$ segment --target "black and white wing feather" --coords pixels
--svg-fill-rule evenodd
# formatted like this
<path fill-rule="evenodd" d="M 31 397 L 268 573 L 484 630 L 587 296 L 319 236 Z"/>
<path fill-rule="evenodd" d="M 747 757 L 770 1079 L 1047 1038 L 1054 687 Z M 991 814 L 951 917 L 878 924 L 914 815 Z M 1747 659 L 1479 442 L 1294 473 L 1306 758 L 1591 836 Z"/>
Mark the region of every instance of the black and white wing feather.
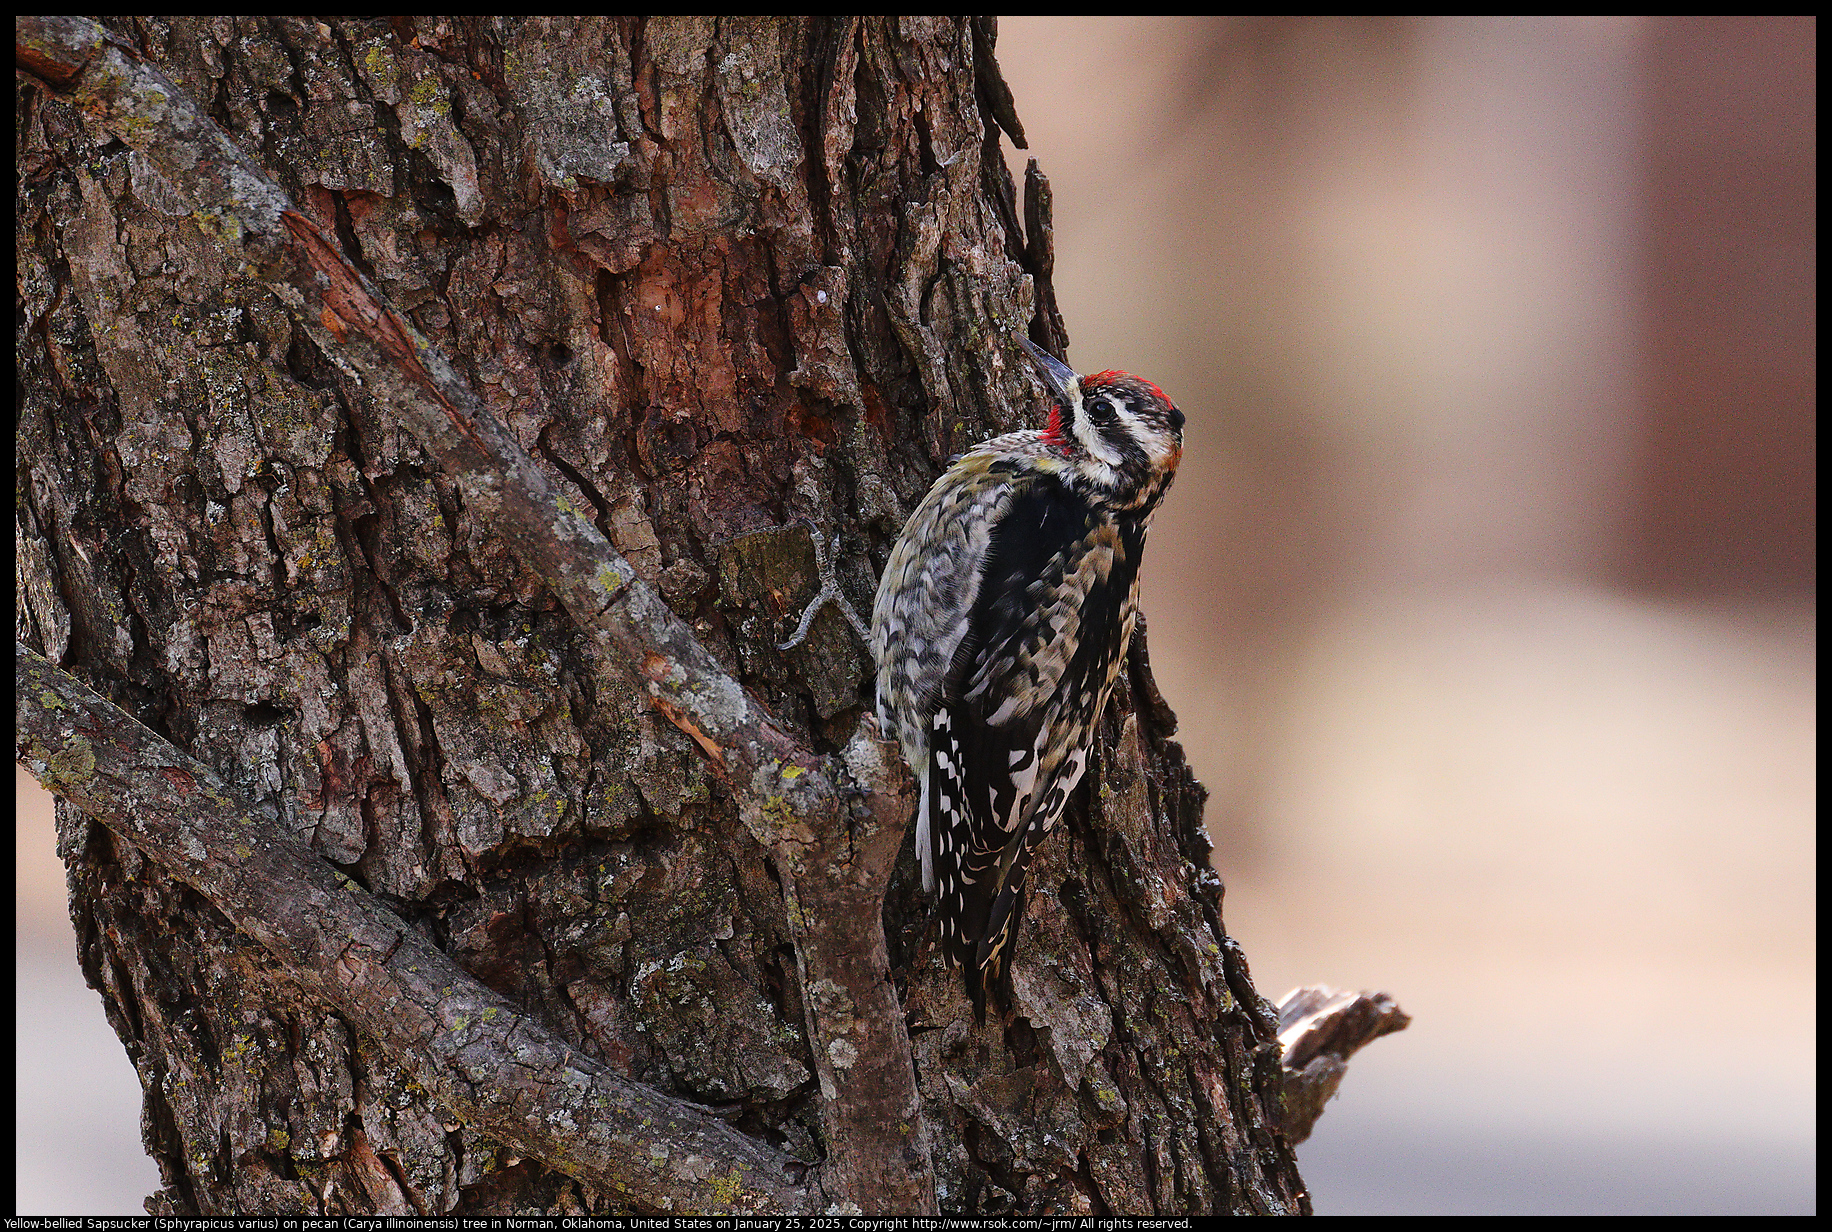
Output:
<path fill-rule="evenodd" d="M 1144 525 L 1078 501 L 1056 478 L 1041 474 L 1017 488 L 992 534 L 976 596 L 932 721 L 927 795 L 934 810 L 932 863 L 948 955 L 966 967 L 969 991 L 982 1018 L 986 987 L 1001 976 L 1013 927 L 1022 907 L 1026 874 L 1034 847 L 1053 826 L 1085 770 L 1095 721 L 1114 680 L 1133 626 Z"/>
<path fill-rule="evenodd" d="M 885 568 L 875 600 L 872 624 L 873 653 L 879 664 L 877 691 L 880 724 L 896 735 L 923 793 L 916 817 L 916 844 L 925 892 L 937 888 L 933 860 L 935 818 L 946 815 L 946 806 L 934 798 L 930 745 L 933 720 L 942 705 L 945 680 L 969 627 L 970 615 L 978 599 L 992 537 L 1011 500 L 1013 467 L 979 450 L 963 458 L 934 484 L 912 515 Z"/>

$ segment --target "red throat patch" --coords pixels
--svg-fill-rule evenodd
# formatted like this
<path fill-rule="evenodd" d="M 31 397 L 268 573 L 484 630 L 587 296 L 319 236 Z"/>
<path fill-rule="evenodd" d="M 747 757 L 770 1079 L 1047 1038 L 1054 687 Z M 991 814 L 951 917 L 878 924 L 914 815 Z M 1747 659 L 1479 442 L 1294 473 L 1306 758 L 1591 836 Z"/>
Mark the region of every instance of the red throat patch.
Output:
<path fill-rule="evenodd" d="M 1041 438 L 1045 445 L 1066 453 L 1070 447 L 1064 436 L 1060 406 L 1052 405 L 1047 426 Z"/>

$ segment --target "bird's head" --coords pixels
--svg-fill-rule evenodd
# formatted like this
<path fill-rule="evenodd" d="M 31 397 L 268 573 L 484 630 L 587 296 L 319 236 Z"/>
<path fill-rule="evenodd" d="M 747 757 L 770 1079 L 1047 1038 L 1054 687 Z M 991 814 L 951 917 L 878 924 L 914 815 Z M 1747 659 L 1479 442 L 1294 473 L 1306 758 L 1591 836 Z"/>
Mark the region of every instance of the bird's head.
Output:
<path fill-rule="evenodd" d="M 1056 403 L 1042 439 L 1078 467 L 1090 484 L 1111 490 L 1134 489 L 1143 497 L 1160 492 L 1181 461 L 1184 415 L 1155 383 L 1114 369 L 1079 377 L 1070 367 L 1025 339 L 1019 339 Z"/>

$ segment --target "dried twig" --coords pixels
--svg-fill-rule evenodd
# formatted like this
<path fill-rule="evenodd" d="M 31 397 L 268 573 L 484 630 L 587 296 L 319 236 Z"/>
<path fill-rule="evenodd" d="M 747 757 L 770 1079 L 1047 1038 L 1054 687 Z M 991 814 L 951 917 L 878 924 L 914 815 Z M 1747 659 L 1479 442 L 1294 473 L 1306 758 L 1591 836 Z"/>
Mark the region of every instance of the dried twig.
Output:
<path fill-rule="evenodd" d="M 1388 994 L 1338 991 L 1324 986 L 1307 986 L 1290 991 L 1279 1005 L 1279 1036 L 1284 1083 L 1283 1133 L 1294 1144 L 1307 1140 L 1327 1101 L 1335 1094 L 1353 1054 L 1376 1038 L 1405 1029 L 1411 1021 Z"/>

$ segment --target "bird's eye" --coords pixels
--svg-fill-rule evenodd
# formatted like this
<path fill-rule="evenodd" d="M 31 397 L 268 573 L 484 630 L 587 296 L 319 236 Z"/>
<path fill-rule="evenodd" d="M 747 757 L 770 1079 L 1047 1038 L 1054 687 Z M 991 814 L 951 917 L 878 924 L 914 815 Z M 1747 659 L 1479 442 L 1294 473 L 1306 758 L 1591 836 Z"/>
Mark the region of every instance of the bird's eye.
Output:
<path fill-rule="evenodd" d="M 1104 396 L 1091 399 L 1086 405 L 1086 409 L 1091 421 L 1099 425 L 1111 424 L 1115 418 L 1115 411 L 1110 399 Z"/>

